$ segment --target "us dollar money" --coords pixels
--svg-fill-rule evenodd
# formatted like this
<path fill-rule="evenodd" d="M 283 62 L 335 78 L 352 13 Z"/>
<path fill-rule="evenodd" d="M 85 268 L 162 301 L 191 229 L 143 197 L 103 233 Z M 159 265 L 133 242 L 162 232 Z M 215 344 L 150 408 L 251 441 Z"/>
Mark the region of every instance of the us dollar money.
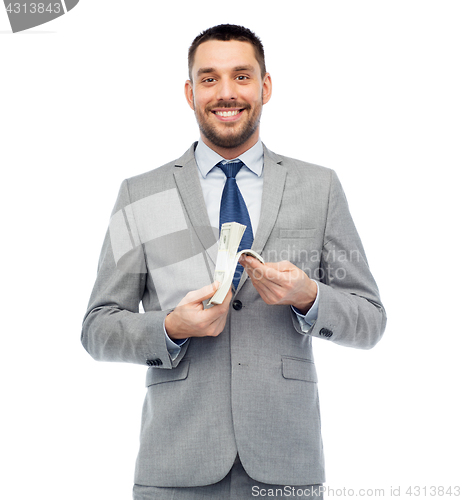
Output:
<path fill-rule="evenodd" d="M 214 281 L 220 281 L 220 286 L 214 295 L 210 300 L 207 305 L 218 304 L 222 303 L 231 285 L 235 270 L 240 256 L 245 253 L 257 258 L 260 262 L 264 263 L 263 258 L 257 253 L 249 249 L 242 250 L 238 254 L 238 248 L 247 226 L 234 222 L 223 224 L 221 228 L 215 272 L 214 273 Z"/>

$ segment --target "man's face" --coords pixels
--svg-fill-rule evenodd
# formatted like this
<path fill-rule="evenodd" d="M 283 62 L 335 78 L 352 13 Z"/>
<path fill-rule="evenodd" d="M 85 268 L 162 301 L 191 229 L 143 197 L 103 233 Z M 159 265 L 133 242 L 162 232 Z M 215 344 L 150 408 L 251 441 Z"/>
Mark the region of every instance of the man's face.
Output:
<path fill-rule="evenodd" d="M 262 106 L 271 98 L 271 79 L 269 73 L 262 79 L 260 66 L 256 59 L 253 46 L 247 42 L 210 40 L 199 45 L 196 52 L 192 69 L 192 82 L 188 80 L 185 86 L 185 93 L 189 104 L 194 111 L 204 142 L 215 150 L 239 150 L 239 154 L 254 145 L 258 139 Z"/>

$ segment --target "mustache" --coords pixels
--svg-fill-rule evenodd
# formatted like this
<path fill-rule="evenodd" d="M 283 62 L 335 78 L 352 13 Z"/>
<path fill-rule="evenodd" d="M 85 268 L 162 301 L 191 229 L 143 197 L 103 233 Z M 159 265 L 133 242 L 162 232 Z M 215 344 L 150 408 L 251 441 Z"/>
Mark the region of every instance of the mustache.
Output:
<path fill-rule="evenodd" d="M 250 105 L 247 103 L 242 103 L 234 101 L 222 101 L 207 106 L 205 111 L 212 111 L 212 110 L 217 108 L 236 109 L 250 109 Z"/>

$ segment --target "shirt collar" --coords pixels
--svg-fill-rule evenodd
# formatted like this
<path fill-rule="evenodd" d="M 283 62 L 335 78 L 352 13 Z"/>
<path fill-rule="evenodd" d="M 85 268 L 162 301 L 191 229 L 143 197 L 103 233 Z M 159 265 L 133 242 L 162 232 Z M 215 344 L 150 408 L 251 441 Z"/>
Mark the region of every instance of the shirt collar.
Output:
<path fill-rule="evenodd" d="M 197 165 L 202 176 L 204 179 L 216 164 L 224 160 L 224 158 L 210 148 L 199 138 L 198 144 L 195 150 L 195 156 Z M 259 177 L 261 176 L 263 168 L 263 146 L 260 138 L 257 143 L 251 148 L 239 156 L 239 159 L 255 174 Z"/>

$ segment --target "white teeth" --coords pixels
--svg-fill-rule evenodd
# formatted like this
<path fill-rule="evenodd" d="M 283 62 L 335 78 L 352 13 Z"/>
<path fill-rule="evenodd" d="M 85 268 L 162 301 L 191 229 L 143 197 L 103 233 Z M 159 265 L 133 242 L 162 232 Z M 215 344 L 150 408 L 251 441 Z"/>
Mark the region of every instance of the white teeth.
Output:
<path fill-rule="evenodd" d="M 216 114 L 223 117 L 228 117 L 237 115 L 239 112 L 239 110 L 235 110 L 233 111 L 227 111 L 223 112 L 219 111 L 216 111 Z"/>

